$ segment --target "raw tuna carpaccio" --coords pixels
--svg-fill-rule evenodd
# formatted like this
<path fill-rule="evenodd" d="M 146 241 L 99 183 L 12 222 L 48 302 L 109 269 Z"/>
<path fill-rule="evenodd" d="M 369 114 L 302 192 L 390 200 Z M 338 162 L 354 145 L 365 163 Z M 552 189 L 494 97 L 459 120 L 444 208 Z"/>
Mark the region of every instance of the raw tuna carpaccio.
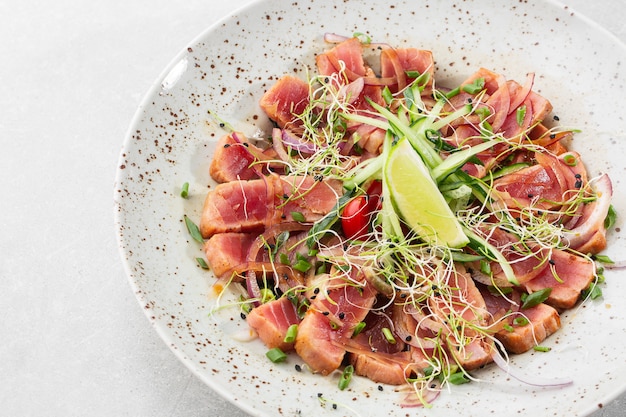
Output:
<path fill-rule="evenodd" d="M 612 191 L 608 176 L 590 179 L 579 154 L 566 150 L 570 132 L 552 133 L 543 121 L 552 112 L 552 104 L 533 90 L 534 74 L 520 84 L 482 67 L 462 83 L 460 93 L 449 99 L 444 109 L 453 112 L 478 96 L 462 87 L 484 82 L 479 98 L 493 132 L 508 139 L 463 165 L 463 172 L 483 181 L 493 167 L 520 162 L 526 166 L 492 181 L 491 196 L 495 206 L 512 214 L 520 224 L 543 210 L 549 220 L 564 227 L 559 248 L 528 245 L 513 231 L 486 224 L 476 229 L 486 241 L 498 247 L 509 248 L 524 245 L 530 255 L 523 256 L 513 250 L 502 250 L 518 281 L 512 284 L 497 261 L 490 261 L 485 274 L 485 261 L 469 260 L 439 282 L 425 270 L 412 272 L 426 278 L 423 287 L 390 291 L 383 278 L 372 277 L 366 264 L 345 262 L 345 268 L 318 269 L 328 257 L 349 259 L 351 251 L 359 252 L 336 224 L 327 226 L 332 233 L 321 240 L 326 246 L 312 252 L 306 241 L 317 222 L 332 214 L 345 191 L 340 180 L 314 175 L 291 174 L 281 159 L 287 153 L 312 153 L 325 143 L 308 143 L 301 134 L 304 128 L 301 114 L 311 108 L 311 84 L 291 74 L 279 79 L 260 100 L 260 107 L 277 126 L 269 136 L 283 147 L 255 145 L 243 133 L 231 132 L 219 140 L 209 173 L 218 184 L 207 193 L 200 223 L 208 264 L 220 281 L 245 282 L 254 307 L 246 320 L 267 347 L 294 351 L 311 372 L 328 375 L 350 363 L 357 373 L 379 383 L 401 385 L 427 371 L 437 351 L 466 372 L 486 366 L 500 349 L 519 355 L 537 346 L 561 327 L 559 313 L 576 305 L 597 276 L 596 266 L 588 255 L 600 253 L 606 245 L 604 220 L 608 213 Z M 432 52 L 415 48 L 396 49 L 380 45 L 380 74 L 375 74 L 362 53 L 366 46 L 357 38 L 347 38 L 316 57 L 317 70 L 346 99 L 355 114 L 372 115 L 374 105 L 385 105 L 384 94 L 401 92 L 423 74 L 422 101 L 433 104 L 435 65 Z M 352 165 L 381 154 L 386 130 L 366 123 L 347 121 L 342 154 Z M 477 112 L 441 128 L 441 141 L 453 146 L 480 144 L 481 115 Z M 552 290 L 544 301 L 527 308 L 521 308 L 524 295 L 546 289 Z M 259 303 L 259 286 L 269 283 L 277 299 Z M 596 199 L 577 205 L 575 195 L 585 188 L 597 191 Z M 295 342 L 283 342 L 288 326 L 298 324 Z M 467 325 L 462 328 L 448 321 L 451 316 L 460 317 Z M 515 148 L 515 144 L 530 140 L 537 148 Z M 447 294 L 438 293 L 437 282 L 451 289 Z M 432 341 L 443 336 L 449 341 L 441 346 Z M 355 329 L 363 322 L 366 327 L 359 334 Z M 300 262 L 311 268 L 296 268 Z"/>

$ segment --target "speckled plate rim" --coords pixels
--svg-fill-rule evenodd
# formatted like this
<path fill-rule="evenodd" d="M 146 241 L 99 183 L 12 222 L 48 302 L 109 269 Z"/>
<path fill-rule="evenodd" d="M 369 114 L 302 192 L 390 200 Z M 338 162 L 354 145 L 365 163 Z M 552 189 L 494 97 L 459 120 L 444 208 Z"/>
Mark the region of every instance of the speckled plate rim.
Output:
<path fill-rule="evenodd" d="M 135 145 L 134 135 L 149 111 L 154 108 L 154 98 L 173 88 L 188 71 L 186 57 L 195 52 L 197 46 L 204 43 L 226 25 L 238 16 L 258 10 L 273 2 L 264 0 L 252 2 L 219 21 L 190 42 L 189 46 L 177 55 L 157 79 L 144 98 L 131 123 L 119 161 L 119 168 L 116 174 L 115 197 L 115 220 L 120 251 L 129 280 L 139 302 L 144 308 L 154 328 L 181 361 L 203 381 L 225 398 L 252 415 L 273 415 L 267 408 L 256 406 L 251 398 L 238 396 L 232 389 L 215 378 L 215 373 L 207 372 L 207 365 L 200 366 L 192 358 L 185 348 L 179 345 L 164 314 L 155 315 L 156 308 L 145 292 L 144 283 L 138 270 L 146 267 L 141 260 L 137 260 L 132 246 L 137 240 L 128 239 L 127 230 L 137 226 L 129 227 L 128 220 L 133 216 L 129 214 L 129 206 L 119 195 L 130 191 L 128 167 L 129 159 L 127 154 Z M 594 36 L 602 38 L 617 47 L 618 54 L 624 55 L 626 48 L 617 39 L 602 28 L 583 16 L 576 14 L 576 18 L 582 21 L 596 32 Z M 602 402 L 610 401 L 625 390 L 624 380 L 604 390 L 600 397 Z M 595 410 L 596 404 L 585 404 L 579 415 L 587 415 Z M 568 9 L 560 3 L 552 1 L 536 2 L 547 5 L 556 9 Z M 338 415 L 336 411 L 318 407 L 313 411 L 321 416 L 326 411 L 331 415 Z M 459 396 L 470 396 L 473 391 L 459 388 Z M 610 140 L 618 137 L 610 130 L 602 133 Z M 145 171 L 145 176 L 161 177 L 161 173 Z M 175 190 L 170 189 L 166 198 L 175 198 Z M 150 186 L 143 185 L 142 192 L 150 193 Z M 444 406 L 439 409 L 448 414 L 451 409 Z M 249 351 L 261 355 L 262 350 L 257 348 Z M 195 290 L 208 291 L 200 284 Z M 611 160 L 611 155 L 603 155 L 601 159 Z M 437 404 L 431 415 L 438 415 Z M 198 199 L 194 199 L 190 204 L 198 204 Z M 576 320 L 577 311 L 570 320 Z M 623 128 L 623 118 L 618 127 Z M 461 75 L 467 75 L 470 71 L 464 71 Z M 209 308 L 203 304 L 199 309 Z M 623 185 L 618 189 L 623 194 Z M 620 241 L 615 247 L 624 243 Z M 608 298 L 607 303 L 613 301 Z"/>

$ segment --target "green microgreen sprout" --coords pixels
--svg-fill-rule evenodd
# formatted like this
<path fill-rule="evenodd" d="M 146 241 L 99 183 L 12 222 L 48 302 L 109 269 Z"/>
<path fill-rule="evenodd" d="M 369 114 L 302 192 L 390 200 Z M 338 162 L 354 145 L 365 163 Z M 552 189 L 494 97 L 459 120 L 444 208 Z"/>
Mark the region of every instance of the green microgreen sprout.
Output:
<path fill-rule="evenodd" d="M 199 243 L 204 244 L 204 240 L 196 223 L 192 220 L 186 215 L 184 215 L 184 221 L 187 229 L 190 235 L 193 239 Z"/>
<path fill-rule="evenodd" d="M 210 269 L 205 259 L 201 257 L 196 257 L 196 261 L 201 268 L 206 270 Z"/>
<path fill-rule="evenodd" d="M 552 289 L 548 287 L 528 294 L 524 294 L 522 297 L 522 304 L 521 309 L 528 309 L 536 306 L 542 303 L 547 300 L 551 293 Z"/>

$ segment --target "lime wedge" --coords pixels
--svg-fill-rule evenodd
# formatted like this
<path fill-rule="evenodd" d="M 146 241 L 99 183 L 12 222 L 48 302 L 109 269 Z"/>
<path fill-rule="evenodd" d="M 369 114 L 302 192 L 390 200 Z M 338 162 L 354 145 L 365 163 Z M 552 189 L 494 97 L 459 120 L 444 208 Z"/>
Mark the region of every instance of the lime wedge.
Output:
<path fill-rule="evenodd" d="M 448 205 L 421 158 L 407 139 L 401 139 L 391 150 L 384 167 L 384 178 L 392 199 L 400 215 L 406 223 L 410 227 L 424 240 L 433 245 L 457 248 L 465 246 L 469 241 L 456 217 Z"/>

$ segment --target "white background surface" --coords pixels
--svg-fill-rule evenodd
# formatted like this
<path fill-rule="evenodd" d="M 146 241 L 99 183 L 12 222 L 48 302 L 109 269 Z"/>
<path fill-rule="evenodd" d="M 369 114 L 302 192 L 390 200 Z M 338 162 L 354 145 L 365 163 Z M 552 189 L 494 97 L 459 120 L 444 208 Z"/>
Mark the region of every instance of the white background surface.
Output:
<path fill-rule="evenodd" d="M 152 329 L 127 282 L 118 251 L 113 224 L 113 187 L 118 158 L 124 136 L 140 100 L 171 59 L 205 28 L 243 4 L 244 0 L 219 1 L 103 0 L 88 3 L 75 0 L 22 0 L 15 2 L 0 0 L 0 189 L 4 192 L 0 205 L 0 416 L 245 416 L 236 407 L 223 401 L 184 367 Z M 626 42 L 626 1 L 566 0 L 572 10 L 587 15 Z M 595 413 L 593 417 L 620 417 L 626 414 L 626 396 L 622 396 Z"/>

